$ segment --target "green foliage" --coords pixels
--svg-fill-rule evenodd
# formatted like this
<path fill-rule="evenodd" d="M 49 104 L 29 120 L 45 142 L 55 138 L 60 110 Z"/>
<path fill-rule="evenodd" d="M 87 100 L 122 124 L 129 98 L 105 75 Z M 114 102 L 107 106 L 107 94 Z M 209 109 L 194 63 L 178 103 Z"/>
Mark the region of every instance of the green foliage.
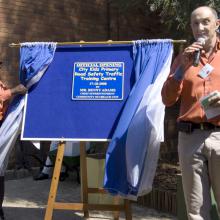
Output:
<path fill-rule="evenodd" d="M 121 11 L 131 9 L 136 7 L 141 8 L 147 13 L 154 12 L 158 14 L 161 20 L 161 23 L 165 25 L 167 30 L 171 32 L 174 37 L 185 38 L 189 38 L 190 28 L 189 24 L 191 12 L 197 7 L 207 5 L 205 6 L 210 6 L 214 8 L 220 13 L 220 0 L 112 0 L 113 3 L 117 4 Z"/>
<path fill-rule="evenodd" d="M 220 1 L 218 0 L 196 0 L 192 1 L 188 0 L 147 0 L 147 5 L 149 5 L 151 10 L 154 11 L 159 11 L 160 17 L 161 15 L 162 22 L 168 26 L 168 28 L 172 28 L 173 25 L 175 25 L 177 29 L 178 30 L 182 31 L 186 30 L 189 26 L 190 15 L 191 13 L 196 7 L 204 5 L 213 7 L 214 8 L 218 11 L 220 11 Z"/>

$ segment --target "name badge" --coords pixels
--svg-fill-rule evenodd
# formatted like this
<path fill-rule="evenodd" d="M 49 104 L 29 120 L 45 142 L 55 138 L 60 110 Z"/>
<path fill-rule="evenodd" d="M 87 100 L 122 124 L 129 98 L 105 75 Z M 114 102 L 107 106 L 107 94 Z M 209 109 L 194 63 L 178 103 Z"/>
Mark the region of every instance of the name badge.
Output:
<path fill-rule="evenodd" d="M 198 75 L 204 79 L 205 78 L 213 71 L 214 67 L 213 67 L 209 64 L 207 64 L 200 70 Z"/>

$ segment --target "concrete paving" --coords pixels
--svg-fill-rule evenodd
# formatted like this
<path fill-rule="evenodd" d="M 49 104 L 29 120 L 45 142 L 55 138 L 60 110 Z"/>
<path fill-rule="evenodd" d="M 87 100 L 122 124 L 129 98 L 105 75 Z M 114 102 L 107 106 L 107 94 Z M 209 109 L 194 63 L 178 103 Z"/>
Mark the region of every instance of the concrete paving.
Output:
<path fill-rule="evenodd" d="M 28 175 L 26 171 L 19 171 L 20 174 L 12 172 L 13 173 L 8 172 L 5 187 L 5 199 L 3 205 L 5 213 L 6 220 L 43 220 L 44 218 L 45 212 L 51 180 L 35 181 Z M 64 182 L 60 182 L 59 185 L 56 201 L 65 202 L 80 202 L 80 185 L 77 183 L 76 178 L 72 173 Z M 144 207 L 139 206 L 136 204 L 132 204 L 132 212 L 133 220 L 175 220 L 175 217 L 164 213 L 159 212 L 155 210 Z M 80 220 L 84 219 L 81 212 L 68 211 L 62 210 L 55 210 L 53 214 L 53 220 Z M 112 213 L 108 212 L 92 211 L 90 214 L 90 219 L 97 220 L 101 220 L 112 219 Z M 125 213 L 121 213 L 120 218 L 121 220 L 125 219 L 124 214 Z M 14 177 L 18 177 L 15 180 Z"/>

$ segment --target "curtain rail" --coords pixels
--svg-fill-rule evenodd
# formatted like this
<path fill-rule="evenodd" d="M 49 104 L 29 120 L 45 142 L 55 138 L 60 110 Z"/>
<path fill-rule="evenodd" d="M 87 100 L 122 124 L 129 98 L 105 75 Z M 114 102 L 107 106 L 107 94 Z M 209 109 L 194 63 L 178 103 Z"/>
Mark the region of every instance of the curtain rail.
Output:
<path fill-rule="evenodd" d="M 57 42 L 57 45 L 85 45 L 102 44 L 131 44 L 134 42 L 132 41 L 114 41 L 110 40 L 108 41 L 101 41 L 87 42 L 83 41 L 77 42 Z M 176 43 L 180 43 L 182 44 L 188 42 L 185 40 L 173 40 L 171 41 L 175 44 Z M 12 43 L 8 45 L 11 47 L 20 47 L 21 45 L 21 43 Z"/>

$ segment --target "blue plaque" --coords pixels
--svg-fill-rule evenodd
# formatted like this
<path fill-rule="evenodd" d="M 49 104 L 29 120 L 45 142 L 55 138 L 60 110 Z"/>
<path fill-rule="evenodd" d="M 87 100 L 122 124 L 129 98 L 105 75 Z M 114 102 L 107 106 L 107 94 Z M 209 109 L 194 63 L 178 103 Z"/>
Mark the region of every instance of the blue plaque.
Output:
<path fill-rule="evenodd" d="M 74 65 L 73 75 L 72 98 L 74 100 L 123 100 L 124 88 L 124 62 L 75 62 Z"/>

